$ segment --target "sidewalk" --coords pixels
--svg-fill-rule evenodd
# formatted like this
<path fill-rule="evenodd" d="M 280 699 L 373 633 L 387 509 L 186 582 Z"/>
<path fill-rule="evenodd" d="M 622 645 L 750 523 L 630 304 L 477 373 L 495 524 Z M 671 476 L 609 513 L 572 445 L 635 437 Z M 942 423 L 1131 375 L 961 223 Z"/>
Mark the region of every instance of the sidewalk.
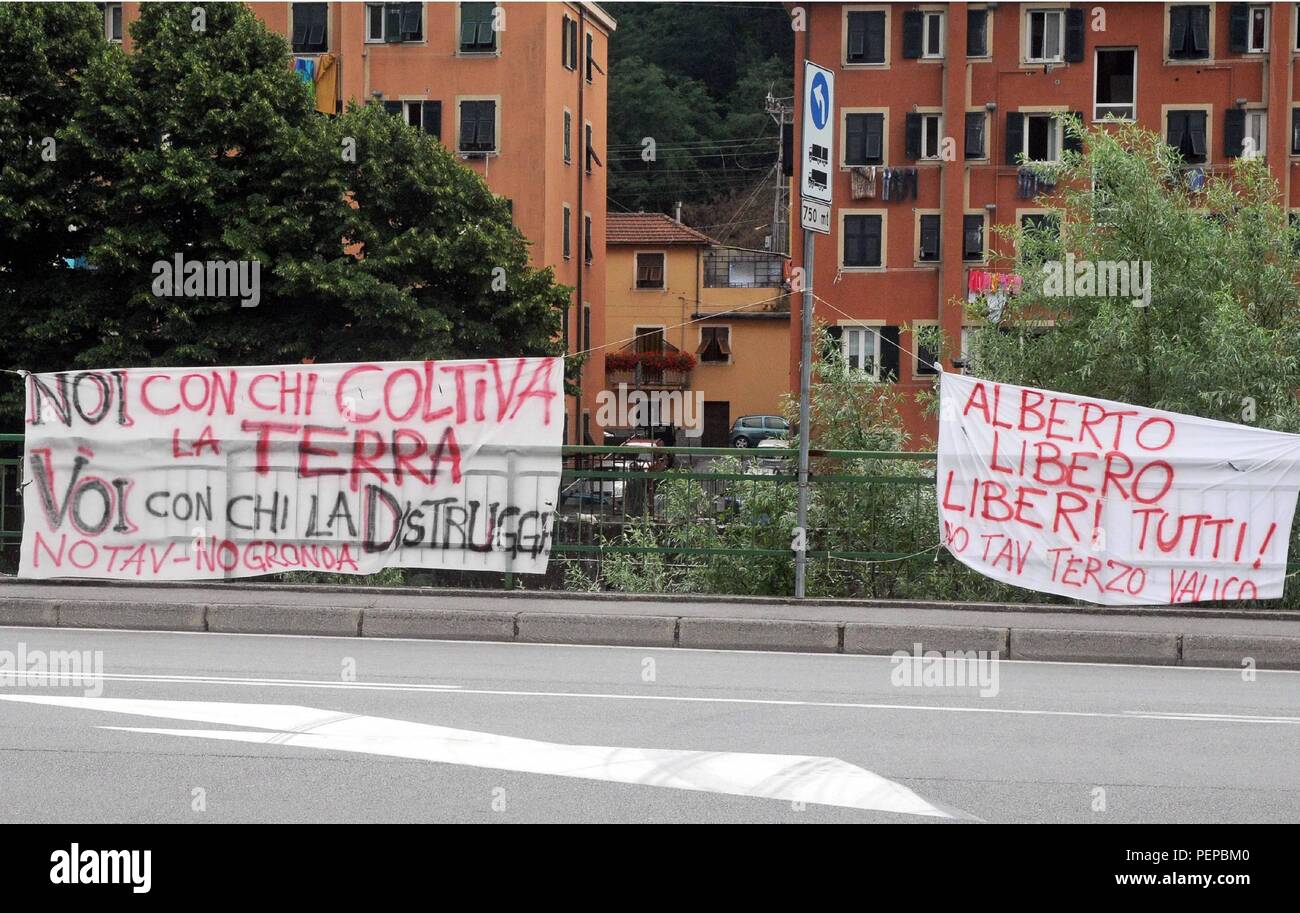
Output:
<path fill-rule="evenodd" d="M 995 651 L 1008 659 L 1226 667 L 1241 668 L 1247 656 L 1260 668 L 1300 669 L 1300 613 L 1182 608 L 1110 609 L 1074 606 L 966 604 L 836 600 L 793 601 L 771 598 L 652 596 L 524 591 L 485 591 L 350 587 L 297 587 L 259 583 L 167 584 L 26 581 L 0 578 L 0 625 L 414 638 L 874 654 L 922 649 Z"/>

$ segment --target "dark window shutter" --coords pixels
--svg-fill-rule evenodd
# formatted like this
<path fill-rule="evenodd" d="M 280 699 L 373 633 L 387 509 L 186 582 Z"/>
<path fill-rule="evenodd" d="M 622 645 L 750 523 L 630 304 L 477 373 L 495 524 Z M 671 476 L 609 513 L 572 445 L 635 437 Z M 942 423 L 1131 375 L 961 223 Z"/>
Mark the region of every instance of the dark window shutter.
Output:
<path fill-rule="evenodd" d="M 1207 155 L 1206 142 L 1206 111 L 1192 111 L 1187 113 L 1188 133 L 1191 141 L 1192 155 L 1200 161 L 1204 161 Z"/>
<path fill-rule="evenodd" d="M 858 12 L 849 12 L 847 25 L 848 31 L 847 56 L 848 62 L 862 62 L 866 55 L 866 13 Z"/>
<path fill-rule="evenodd" d="M 385 43 L 399 43 L 402 39 L 401 31 L 402 21 L 402 4 L 385 4 L 384 12 L 385 16 Z"/>
<path fill-rule="evenodd" d="M 328 14 L 328 4 L 323 3 L 312 5 L 313 12 L 307 37 L 308 44 L 312 50 L 323 52 L 328 48 L 327 32 Z"/>
<path fill-rule="evenodd" d="M 964 158 L 969 159 L 980 159 L 985 157 L 984 127 L 986 119 L 985 112 L 967 112 L 965 116 L 965 143 Z"/>
<path fill-rule="evenodd" d="M 1082 62 L 1085 55 L 1085 29 L 1084 24 L 1085 10 L 1081 8 L 1071 8 L 1066 10 L 1065 37 L 1065 61 L 1070 62 Z"/>
<path fill-rule="evenodd" d="M 864 161 L 868 164 L 881 164 L 883 160 L 883 132 L 884 118 L 883 114 L 869 114 L 865 116 L 864 129 Z"/>
<path fill-rule="evenodd" d="M 1186 112 L 1180 111 L 1170 111 L 1167 116 L 1167 128 L 1166 141 L 1169 146 L 1181 151 L 1185 136 L 1187 124 Z"/>
<path fill-rule="evenodd" d="M 292 39 L 293 50 L 297 52 L 304 50 L 307 43 L 309 25 L 307 8 L 305 4 L 293 4 L 293 20 Z"/>
<path fill-rule="evenodd" d="M 882 382 L 898 382 L 900 372 L 899 326 L 885 326 L 880 329 L 881 341 L 881 365 L 880 378 Z"/>
<path fill-rule="evenodd" d="M 922 114 L 910 112 L 906 114 L 905 136 L 906 142 L 905 154 L 908 159 L 914 161 L 921 158 Z"/>
<path fill-rule="evenodd" d="M 865 61 L 871 63 L 883 63 L 885 59 L 886 36 L 885 31 L 885 13 L 880 11 L 865 13 Z"/>
<path fill-rule="evenodd" d="M 562 66 L 568 68 L 568 28 L 569 18 L 566 14 L 562 19 L 561 51 L 562 55 Z"/>
<path fill-rule="evenodd" d="M 1189 23 L 1192 36 L 1192 56 L 1196 58 L 1204 58 L 1209 56 L 1209 6 L 1196 6 L 1191 9 L 1189 15 Z"/>
<path fill-rule="evenodd" d="M 967 57 L 979 57 L 986 56 L 988 52 L 987 43 L 987 17 L 988 11 L 984 9 L 969 9 L 967 15 Z"/>
<path fill-rule="evenodd" d="M 847 266 L 861 266 L 866 265 L 864 234 L 865 216 L 849 215 L 844 219 L 842 245 L 842 261 Z"/>
<path fill-rule="evenodd" d="M 440 101 L 424 101 L 422 105 L 422 127 L 424 131 L 437 139 L 441 140 L 442 105 Z"/>
<path fill-rule="evenodd" d="M 1235 158 L 1241 155 L 1245 132 L 1246 111 L 1236 108 L 1231 108 L 1224 111 L 1224 154 L 1226 158 Z"/>
<path fill-rule="evenodd" d="M 383 107 L 386 113 L 398 116 L 401 116 L 403 112 L 403 104 L 399 101 L 383 101 Z"/>
<path fill-rule="evenodd" d="M 1188 26 L 1188 9 L 1175 7 L 1170 9 L 1169 13 L 1170 21 L 1169 52 L 1171 59 L 1183 56 L 1184 49 L 1186 42 Z"/>
<path fill-rule="evenodd" d="M 402 4 L 402 34 L 403 40 L 419 40 L 422 33 L 421 21 L 422 13 L 422 3 L 416 2 L 407 2 Z"/>
<path fill-rule="evenodd" d="M 848 114 L 845 119 L 846 136 L 845 141 L 845 164 L 852 165 L 866 164 L 865 139 L 865 125 L 866 115 L 858 114 Z"/>
<path fill-rule="evenodd" d="M 904 14 L 903 35 L 903 57 L 907 59 L 915 59 L 922 57 L 922 42 L 924 21 L 922 12 L 910 11 Z"/>
<path fill-rule="evenodd" d="M 882 220 L 880 216 L 866 216 L 864 220 L 864 258 L 866 266 L 883 266 L 882 237 Z"/>
<path fill-rule="evenodd" d="M 1081 153 L 1083 152 L 1083 142 L 1080 136 L 1074 135 L 1067 131 L 1063 131 L 1063 150 Z M 1076 119 L 1082 128 L 1084 122 L 1083 117 L 1083 112 L 1070 112 L 1070 116 Z"/>
<path fill-rule="evenodd" d="M 1006 164 L 1017 164 L 1017 158 L 1023 152 L 1024 138 L 1024 115 L 1019 112 L 1008 112 L 1006 123 L 1006 137 L 1005 156 Z"/>
<path fill-rule="evenodd" d="M 1291 148 L 1292 154 L 1300 154 L 1300 108 L 1292 108 L 1292 123 L 1291 127 L 1292 131 Z"/>
<path fill-rule="evenodd" d="M 1249 18 L 1249 8 L 1247 3 L 1235 3 L 1230 6 L 1229 23 L 1229 34 L 1230 50 L 1235 53 L 1246 53 L 1248 46 Z"/>

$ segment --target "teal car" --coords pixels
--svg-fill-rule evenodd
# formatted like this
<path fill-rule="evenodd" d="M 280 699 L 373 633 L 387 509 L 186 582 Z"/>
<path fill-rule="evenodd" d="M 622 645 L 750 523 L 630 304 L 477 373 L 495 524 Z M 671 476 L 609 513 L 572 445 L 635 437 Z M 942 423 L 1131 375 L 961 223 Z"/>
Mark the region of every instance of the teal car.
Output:
<path fill-rule="evenodd" d="M 760 441 L 776 438 L 784 439 L 788 436 L 790 429 L 789 423 L 782 417 L 775 415 L 749 415 L 738 418 L 732 426 L 729 436 L 732 446 L 738 448 L 756 447 Z"/>

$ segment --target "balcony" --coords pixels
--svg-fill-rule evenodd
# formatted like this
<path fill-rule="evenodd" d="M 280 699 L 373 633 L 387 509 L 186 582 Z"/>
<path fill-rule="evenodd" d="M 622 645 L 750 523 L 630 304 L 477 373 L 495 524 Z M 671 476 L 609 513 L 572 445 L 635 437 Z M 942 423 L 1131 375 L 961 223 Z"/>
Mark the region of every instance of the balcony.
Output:
<path fill-rule="evenodd" d="M 635 342 L 618 351 L 607 353 L 605 366 L 606 386 L 612 388 L 622 384 L 638 389 L 689 389 L 691 373 L 696 363 L 695 357 L 663 341 L 662 348 L 650 348 L 638 349 Z"/>

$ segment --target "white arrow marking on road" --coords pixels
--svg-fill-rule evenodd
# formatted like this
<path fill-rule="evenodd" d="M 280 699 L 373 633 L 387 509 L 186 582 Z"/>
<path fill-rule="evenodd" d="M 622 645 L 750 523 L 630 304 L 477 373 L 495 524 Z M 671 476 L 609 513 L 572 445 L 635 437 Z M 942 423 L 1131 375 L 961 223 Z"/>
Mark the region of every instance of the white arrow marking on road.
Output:
<path fill-rule="evenodd" d="M 0 700 L 225 725 L 251 727 L 272 732 L 103 727 L 125 731 L 341 751 L 576 778 L 710 792 L 944 818 L 956 816 L 933 805 L 904 786 L 836 758 L 771 754 L 649 749 L 558 744 L 386 718 L 289 705 L 15 695 L 0 695 Z"/>

